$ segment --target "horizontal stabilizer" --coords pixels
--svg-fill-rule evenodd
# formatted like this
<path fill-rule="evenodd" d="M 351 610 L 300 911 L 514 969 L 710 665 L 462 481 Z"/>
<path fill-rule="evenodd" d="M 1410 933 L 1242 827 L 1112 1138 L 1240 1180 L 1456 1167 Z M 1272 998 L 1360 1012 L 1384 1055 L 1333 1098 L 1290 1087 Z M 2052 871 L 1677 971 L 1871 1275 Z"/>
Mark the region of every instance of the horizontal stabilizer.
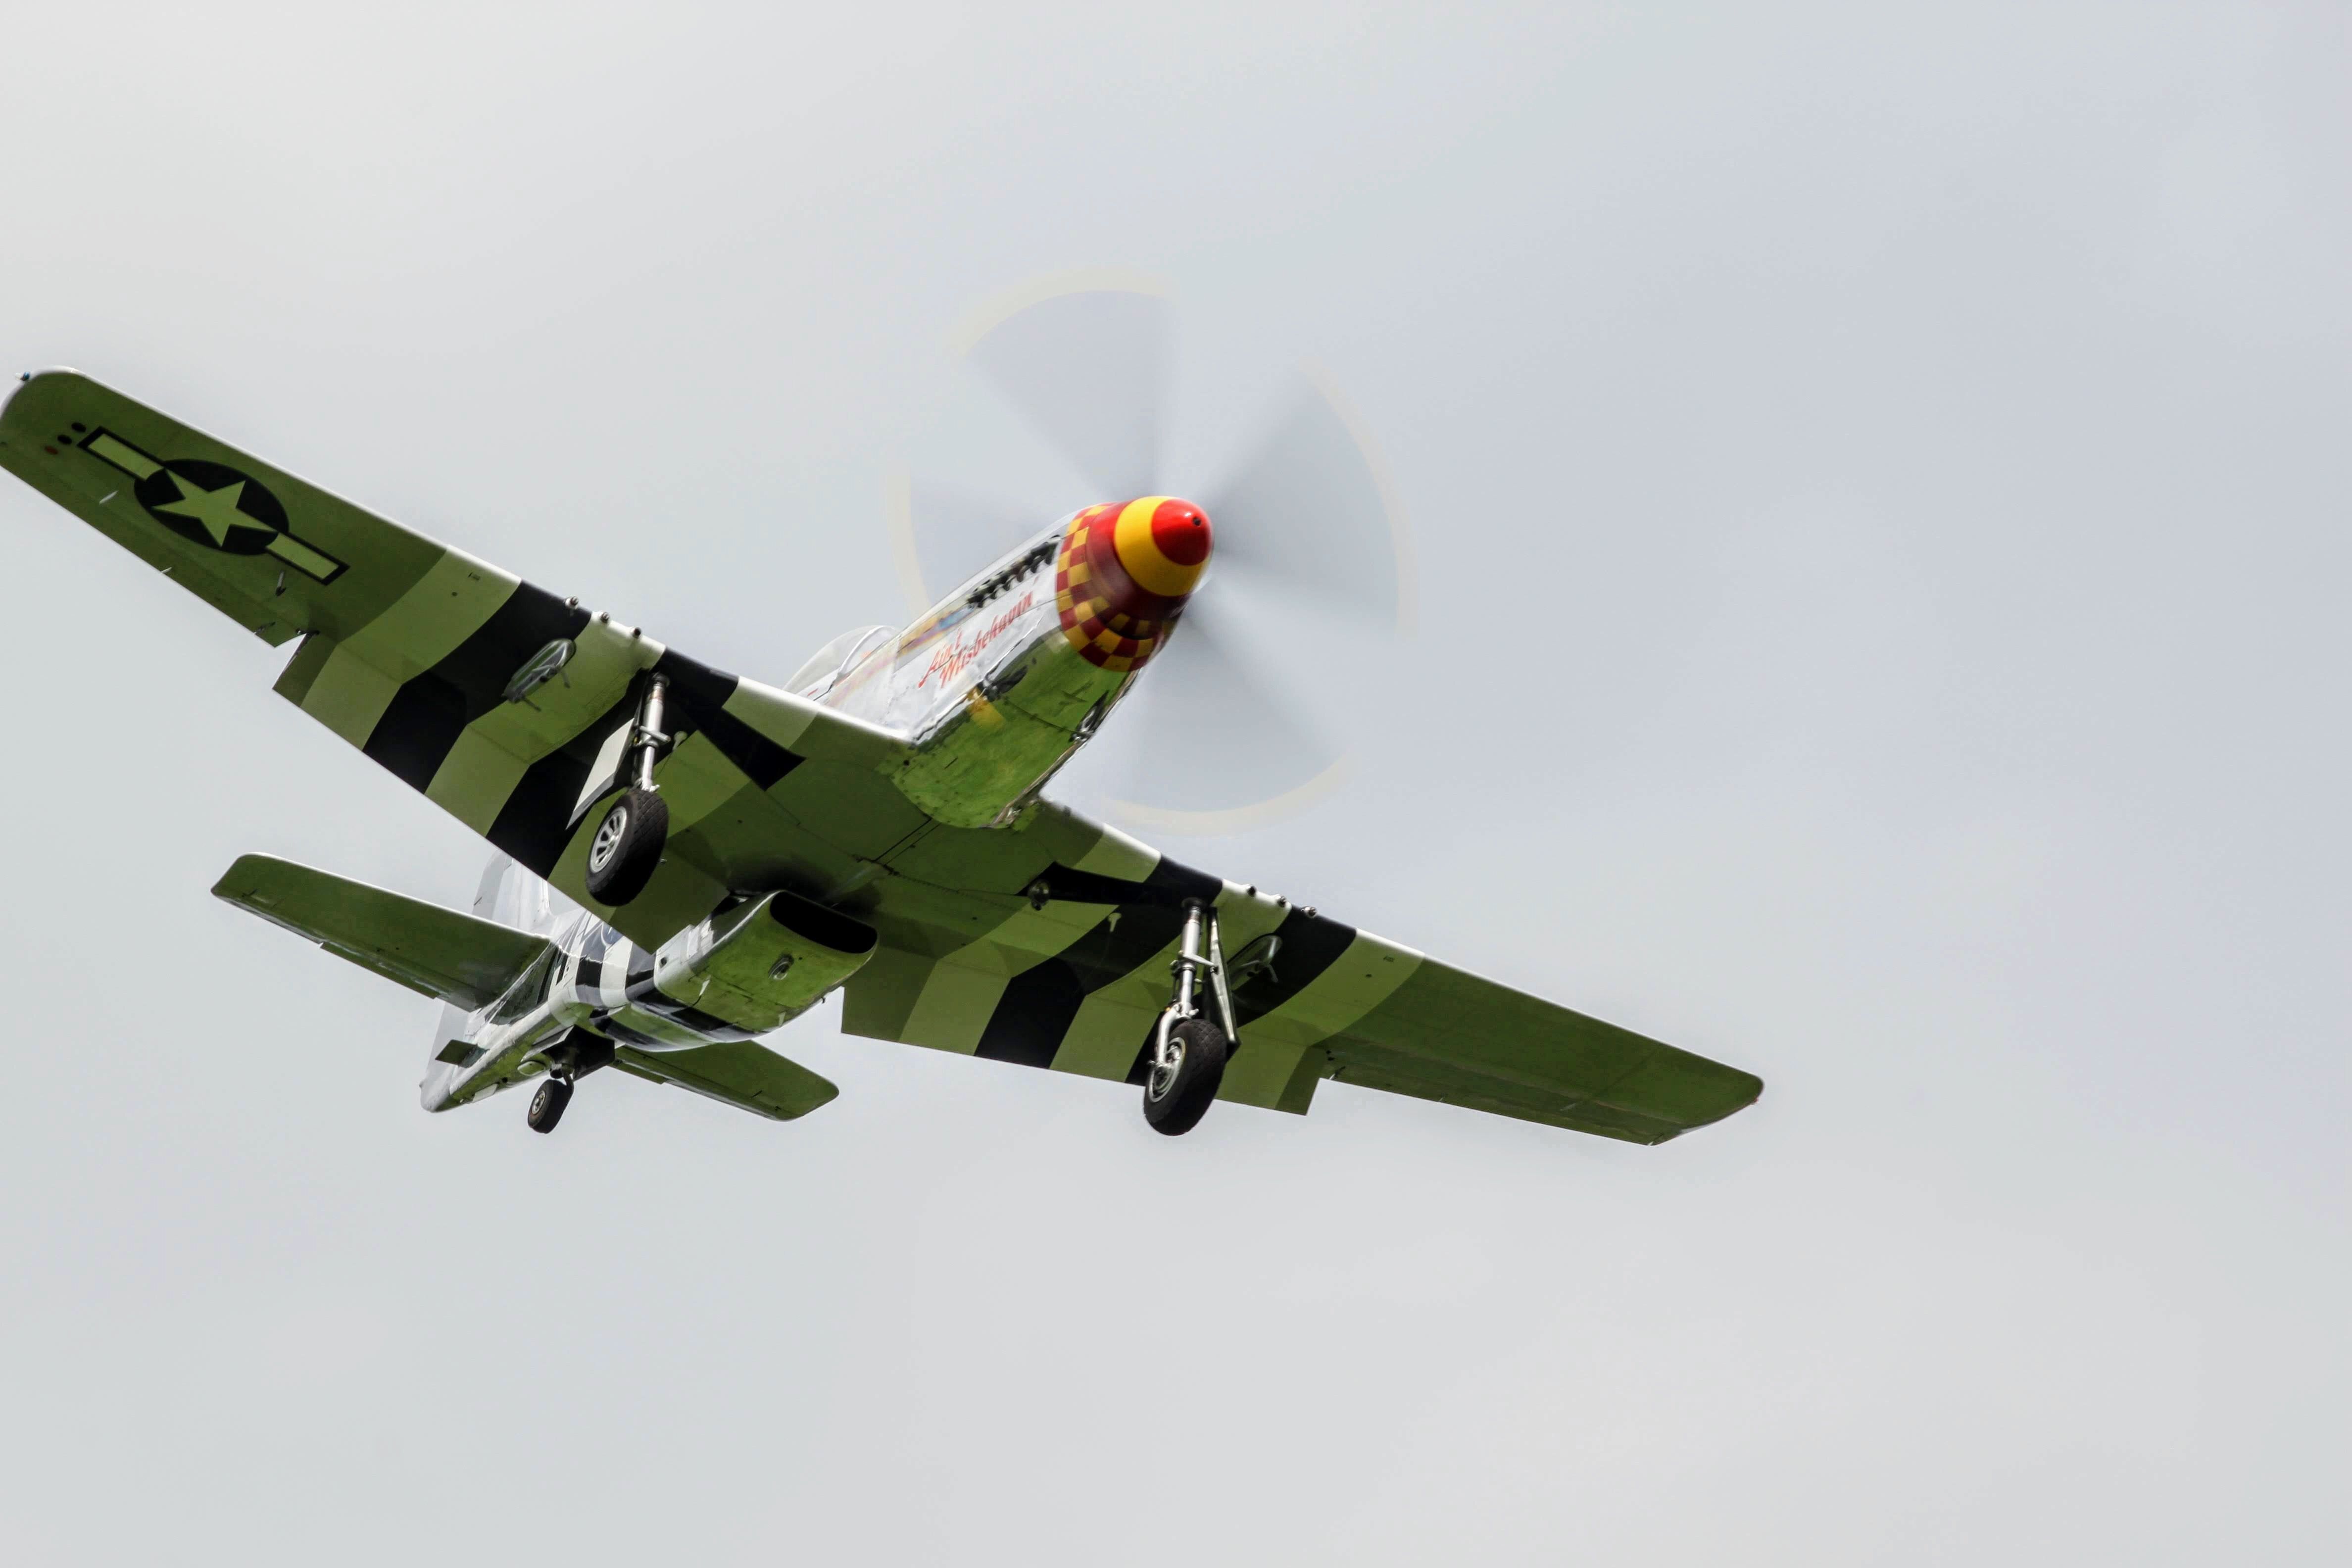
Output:
<path fill-rule="evenodd" d="M 776 1120 L 793 1120 L 835 1099 L 839 1090 L 832 1082 L 784 1057 L 753 1042 L 719 1044 L 679 1051 L 648 1052 L 623 1046 L 612 1065 L 636 1077 L 683 1088 L 714 1100 Z"/>
<path fill-rule="evenodd" d="M 251 854 L 239 858 L 212 889 L 214 895 L 321 945 L 327 951 L 389 980 L 469 1012 L 489 1006 L 547 946 L 545 939 L 441 907 L 274 858 Z"/>

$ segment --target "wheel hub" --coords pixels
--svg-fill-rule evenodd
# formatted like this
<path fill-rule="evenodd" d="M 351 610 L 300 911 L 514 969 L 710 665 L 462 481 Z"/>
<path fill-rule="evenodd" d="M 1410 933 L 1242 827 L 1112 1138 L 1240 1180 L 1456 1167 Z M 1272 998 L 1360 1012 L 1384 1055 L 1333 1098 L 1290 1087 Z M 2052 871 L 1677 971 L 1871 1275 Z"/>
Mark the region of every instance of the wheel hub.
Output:
<path fill-rule="evenodd" d="M 609 864 L 617 851 L 627 826 L 628 816 L 626 805 L 623 803 L 615 805 L 605 816 L 593 837 L 588 858 L 589 868 L 601 871 Z"/>
<path fill-rule="evenodd" d="M 1181 1069 L 1185 1054 L 1183 1041 L 1171 1030 L 1158 1045 L 1146 1084 L 1148 1098 L 1155 1101 L 1162 1100 L 1171 1092 Z"/>

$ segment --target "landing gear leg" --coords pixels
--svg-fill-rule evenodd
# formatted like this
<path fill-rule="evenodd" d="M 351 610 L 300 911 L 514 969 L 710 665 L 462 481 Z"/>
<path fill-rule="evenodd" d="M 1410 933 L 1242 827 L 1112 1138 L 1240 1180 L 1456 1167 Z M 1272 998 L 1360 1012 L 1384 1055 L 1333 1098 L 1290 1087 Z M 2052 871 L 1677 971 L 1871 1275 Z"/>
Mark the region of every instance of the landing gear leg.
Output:
<path fill-rule="evenodd" d="M 1180 1135 L 1196 1125 L 1216 1096 L 1230 1051 L 1234 1028 L 1214 910 L 1201 900 L 1188 901 L 1180 955 L 1171 963 L 1175 975 L 1174 998 L 1159 1021 L 1146 1073 L 1143 1107 L 1148 1124 L 1163 1135 Z"/>
<path fill-rule="evenodd" d="M 585 882 L 592 898 L 610 907 L 626 904 L 643 890 L 661 860 L 667 837 L 667 809 L 654 783 L 654 766 L 669 736 L 663 731 L 667 681 L 662 676 L 650 678 L 635 728 L 635 780 L 602 819 L 589 847 Z"/>

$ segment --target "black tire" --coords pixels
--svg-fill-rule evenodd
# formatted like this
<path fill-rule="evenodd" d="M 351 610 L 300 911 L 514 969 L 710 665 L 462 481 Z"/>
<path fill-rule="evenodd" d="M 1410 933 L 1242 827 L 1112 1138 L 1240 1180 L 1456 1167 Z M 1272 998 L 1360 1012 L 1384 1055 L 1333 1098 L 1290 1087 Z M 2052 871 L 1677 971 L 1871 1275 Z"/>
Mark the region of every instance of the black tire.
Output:
<path fill-rule="evenodd" d="M 572 1096 L 572 1084 L 551 1077 L 541 1081 L 532 1099 L 527 1115 L 527 1121 L 531 1130 L 542 1133 L 551 1132 L 561 1120 Z"/>
<path fill-rule="evenodd" d="M 632 786 L 606 811 L 591 840 L 585 880 L 590 896 L 610 908 L 626 904 L 642 892 L 660 861 L 667 837 L 667 810 L 662 796 L 640 786 Z"/>
<path fill-rule="evenodd" d="M 1149 1125 L 1164 1135 L 1176 1136 L 1191 1131 L 1201 1120 L 1216 1096 L 1228 1057 L 1228 1044 L 1221 1030 L 1208 1019 L 1196 1017 L 1177 1023 L 1171 1030 L 1171 1039 L 1181 1049 L 1181 1059 L 1171 1079 L 1163 1085 L 1158 1082 L 1150 1061 L 1145 1065 L 1144 1111 Z"/>

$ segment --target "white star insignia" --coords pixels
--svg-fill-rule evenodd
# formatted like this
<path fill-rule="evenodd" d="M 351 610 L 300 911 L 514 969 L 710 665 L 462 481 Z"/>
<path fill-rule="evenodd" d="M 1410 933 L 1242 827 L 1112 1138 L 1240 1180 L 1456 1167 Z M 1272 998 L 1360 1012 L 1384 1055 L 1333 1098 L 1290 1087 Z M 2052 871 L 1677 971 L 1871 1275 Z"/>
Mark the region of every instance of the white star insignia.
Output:
<path fill-rule="evenodd" d="M 230 531 L 241 528 L 269 533 L 277 531 L 267 524 L 243 512 L 236 505 L 247 481 L 240 479 L 217 490 L 205 490 L 183 475 L 165 470 L 180 492 L 181 500 L 160 505 L 153 510 L 186 517 L 202 523 L 216 546 L 226 545 Z"/>

